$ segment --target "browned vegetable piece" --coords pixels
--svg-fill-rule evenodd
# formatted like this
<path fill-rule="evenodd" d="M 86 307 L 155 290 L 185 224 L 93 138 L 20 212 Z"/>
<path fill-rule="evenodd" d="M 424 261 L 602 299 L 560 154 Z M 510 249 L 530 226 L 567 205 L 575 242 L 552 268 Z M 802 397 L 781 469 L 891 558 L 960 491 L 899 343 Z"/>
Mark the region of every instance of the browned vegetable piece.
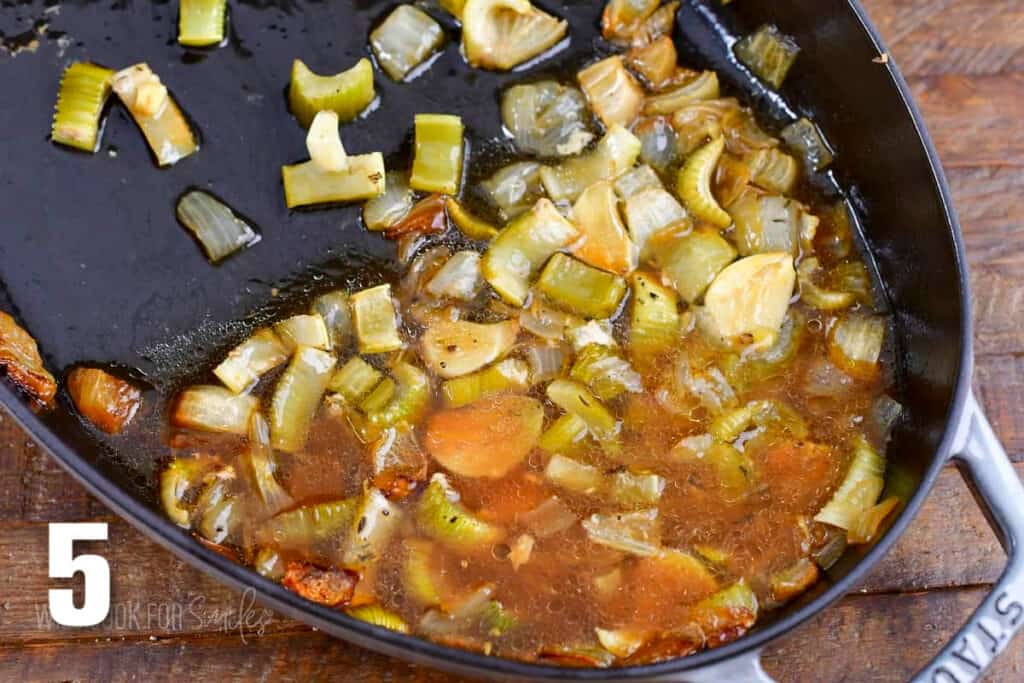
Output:
<path fill-rule="evenodd" d="M 380 439 L 371 445 L 374 474 L 373 484 L 392 500 L 402 500 L 422 482 L 426 480 L 428 468 L 428 462 L 412 430 L 402 427 L 388 429 Z"/>
<path fill-rule="evenodd" d="M 646 45 L 630 50 L 626 55 L 625 59 L 627 65 L 643 78 L 647 85 L 654 89 L 659 89 L 668 83 L 676 72 L 678 55 L 674 42 L 670 36 L 663 36 Z"/>
<path fill-rule="evenodd" d="M 415 235 L 419 236 L 442 233 L 447 229 L 447 216 L 445 202 L 445 196 L 440 194 L 433 194 L 415 204 L 404 218 L 384 231 L 385 236 L 390 239 L 395 239 L 406 236 Z"/>
<path fill-rule="evenodd" d="M 818 566 L 808 559 L 804 558 L 788 568 L 773 575 L 771 579 L 771 591 L 772 599 L 780 603 L 785 603 L 804 592 L 817 581 L 819 574 Z"/>
<path fill-rule="evenodd" d="M 0 368 L 5 371 L 9 380 L 18 388 L 39 403 L 45 405 L 51 404 L 57 389 L 56 381 L 44 366 L 35 341 L 24 329 L 20 327 L 10 315 L 0 311 Z"/>
<path fill-rule="evenodd" d="M 688 656 L 704 648 L 705 638 L 701 629 L 693 624 L 671 631 L 659 633 L 650 638 L 631 655 L 623 662 L 629 666 L 651 664 Z"/>
<path fill-rule="evenodd" d="M 67 377 L 66 386 L 79 413 L 98 428 L 110 434 L 118 434 L 130 423 L 141 405 L 142 394 L 139 388 L 101 369 L 80 367 L 73 370 Z"/>
<path fill-rule="evenodd" d="M 359 578 L 355 573 L 336 568 L 324 569 L 308 563 L 290 562 L 287 566 L 284 577 L 281 582 L 284 587 L 309 600 L 331 607 L 345 606 L 352 598 Z"/>

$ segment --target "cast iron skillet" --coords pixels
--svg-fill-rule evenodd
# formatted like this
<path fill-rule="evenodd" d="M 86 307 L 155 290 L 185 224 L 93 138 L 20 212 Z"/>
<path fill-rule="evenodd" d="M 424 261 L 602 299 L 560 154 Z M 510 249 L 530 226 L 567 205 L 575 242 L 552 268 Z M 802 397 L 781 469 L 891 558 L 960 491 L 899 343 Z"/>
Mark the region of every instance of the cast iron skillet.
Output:
<path fill-rule="evenodd" d="M 4 212 L 0 250 L 0 309 L 10 311 L 36 336 L 51 368 L 65 369 L 77 362 L 108 362 L 132 369 L 158 390 L 170 391 L 260 322 L 325 288 L 370 283 L 391 254 L 391 246 L 360 229 L 356 208 L 288 214 L 283 205 L 278 167 L 304 157 L 303 133 L 287 114 L 283 93 L 293 56 L 324 73 L 340 70 L 364 54 L 367 31 L 390 10 L 390 2 L 233 1 L 229 45 L 213 51 L 186 51 L 175 44 L 176 3 L 65 1 L 55 13 L 47 0 L 2 4 L 0 28 L 6 43 L 25 43 L 34 21 L 48 22 L 38 51 L 0 55 L 0 127 L 5 133 L 0 189 Z M 901 393 L 908 413 L 890 445 L 889 491 L 908 501 L 901 515 L 872 547 L 852 549 L 813 590 L 735 643 L 685 659 L 631 669 L 570 670 L 483 657 L 382 630 L 304 600 L 196 543 L 165 518 L 154 501 L 153 466 L 162 453 L 156 431 L 161 415 L 145 415 L 143 439 L 102 439 L 76 418 L 63 395 L 57 410 L 39 415 L 2 382 L 0 401 L 90 491 L 140 529 L 190 563 L 239 589 L 251 586 L 266 605 L 359 645 L 424 664 L 480 677 L 558 680 L 767 680 L 757 660 L 762 647 L 844 595 L 874 564 L 909 524 L 948 459 L 957 460 L 1011 556 L 1007 571 L 963 630 L 917 680 L 965 681 L 977 678 L 1020 626 L 1024 612 L 1024 513 L 1018 507 L 1024 491 L 970 392 L 972 358 L 968 282 L 959 230 L 938 160 L 896 66 L 876 59 L 886 51 L 854 0 L 743 0 L 724 9 L 717 0 L 684 0 L 677 28 L 683 63 L 719 69 L 726 84 L 778 125 L 801 113 L 816 119 L 837 151 L 834 176 L 816 178 L 821 187 L 847 187 L 895 317 Z M 505 84 L 574 68 L 602 44 L 596 24 L 603 2 L 585 0 L 538 4 L 571 20 L 571 40 L 558 54 L 518 73 L 498 74 L 467 70 L 457 50 L 457 27 L 448 21 L 449 44 L 427 73 L 400 86 L 377 74 L 380 107 L 371 117 L 346 127 L 345 141 L 354 153 L 382 149 L 397 166 L 408 164 L 410 119 L 417 110 L 460 113 L 468 124 L 475 168 L 493 166 L 503 155 L 496 93 Z M 60 70 L 80 58 L 118 67 L 145 60 L 159 73 L 202 133 L 202 152 L 165 171 L 154 168 L 140 136 L 120 108 L 111 110 L 101 151 L 92 157 L 49 145 L 46 137 Z M 251 218 L 262 229 L 263 243 L 213 269 L 173 219 L 174 199 L 190 186 L 208 187 Z M 803 51 L 779 98 L 765 91 L 729 59 L 731 38 L 749 31 L 769 20 L 796 37 Z"/>

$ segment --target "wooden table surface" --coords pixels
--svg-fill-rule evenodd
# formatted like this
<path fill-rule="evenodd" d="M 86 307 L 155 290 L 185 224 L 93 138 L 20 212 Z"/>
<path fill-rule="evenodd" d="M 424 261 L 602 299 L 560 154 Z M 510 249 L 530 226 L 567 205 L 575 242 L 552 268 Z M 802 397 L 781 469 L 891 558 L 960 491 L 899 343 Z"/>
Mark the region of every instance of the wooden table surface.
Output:
<path fill-rule="evenodd" d="M 187 566 L 147 540 L 86 493 L 31 441 L 5 413 L 0 412 L 0 629 L 0 680 L 309 680 L 368 681 L 391 680 L 450 681 L 451 677 L 372 654 L 270 613 Z M 865 4 L 907 78 L 928 123 L 949 177 L 966 237 L 975 300 L 978 357 L 975 384 L 980 400 L 1020 471 L 1024 466 L 1024 211 L 1024 0 L 866 0 Z M 902 681 L 931 657 L 973 610 L 1003 567 L 1005 557 L 957 472 L 949 467 L 905 536 L 854 593 L 767 649 L 764 666 L 781 681 Z M 46 523 L 90 520 L 110 523 L 110 542 L 103 547 L 113 575 L 111 616 L 94 629 L 74 630 L 56 626 L 47 617 Z M 1024 636 L 1011 645 L 989 674 L 990 681 L 1024 681 Z"/>

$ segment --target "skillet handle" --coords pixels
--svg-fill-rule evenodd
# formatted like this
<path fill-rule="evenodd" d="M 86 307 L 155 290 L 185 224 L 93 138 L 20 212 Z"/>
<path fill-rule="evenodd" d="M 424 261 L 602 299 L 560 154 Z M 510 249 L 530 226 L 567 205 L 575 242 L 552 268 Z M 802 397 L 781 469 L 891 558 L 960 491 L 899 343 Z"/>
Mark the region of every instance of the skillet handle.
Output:
<path fill-rule="evenodd" d="M 965 683 L 978 680 L 1024 623 L 1024 493 L 1024 487 L 972 393 L 968 398 L 966 409 L 952 456 L 1008 555 L 1007 567 L 993 588 L 963 627 L 930 664 L 913 676 L 912 683 Z"/>

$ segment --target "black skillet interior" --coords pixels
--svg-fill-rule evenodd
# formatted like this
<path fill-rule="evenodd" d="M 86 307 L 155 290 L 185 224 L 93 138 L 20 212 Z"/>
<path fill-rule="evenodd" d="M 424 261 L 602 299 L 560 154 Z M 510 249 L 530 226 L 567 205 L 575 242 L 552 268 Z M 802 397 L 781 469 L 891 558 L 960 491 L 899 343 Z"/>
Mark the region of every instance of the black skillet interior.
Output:
<path fill-rule="evenodd" d="M 176 44 L 176 2 L 122 0 L 0 0 L 0 37 L 8 48 L 39 39 L 36 51 L 0 52 L 0 130 L 4 130 L 0 192 L 4 210 L 0 238 L 0 309 L 12 311 L 39 341 L 51 369 L 86 361 L 123 365 L 164 391 L 192 375 L 257 322 L 301 303 L 323 288 L 371 283 L 393 252 L 390 245 L 360 228 L 357 207 L 290 213 L 284 207 L 278 167 L 304 157 L 304 133 L 288 114 L 284 94 L 292 59 L 299 56 L 318 72 L 336 72 L 368 53 L 365 36 L 395 3 L 240 0 L 231 3 L 229 44 L 214 50 L 188 50 Z M 910 413 L 891 445 L 890 488 L 908 498 L 931 479 L 964 355 L 963 288 L 954 236 L 932 161 L 888 67 L 875 61 L 877 49 L 847 0 L 746 0 L 723 8 L 717 0 L 684 0 L 676 30 L 683 64 L 718 68 L 728 89 L 756 107 L 774 125 L 785 124 L 795 113 L 814 117 L 838 152 L 834 174 L 855 207 L 895 312 L 902 394 Z M 541 0 L 538 4 L 571 21 L 571 40 L 558 53 L 527 69 L 503 75 L 469 70 L 459 54 L 457 26 L 444 20 L 449 43 L 428 71 L 410 83 L 396 84 L 378 72 L 379 108 L 370 116 L 346 126 L 342 134 L 351 152 L 383 150 L 391 167 L 407 165 L 413 112 L 458 112 L 468 124 L 473 168 L 489 170 L 507 152 L 498 111 L 498 93 L 504 85 L 549 74 L 568 78 L 590 54 L 608 51 L 597 30 L 602 2 L 581 0 L 558 3 Z M 167 170 L 156 169 L 138 131 L 119 106 L 110 107 L 101 150 L 92 156 L 48 144 L 47 135 L 61 69 L 73 60 L 91 60 L 114 68 L 146 60 L 163 79 L 202 134 L 202 151 Z M 151 470 L 161 454 L 156 415 L 148 415 L 148 437 L 123 442 L 97 439 L 63 405 L 31 426 L 69 453 L 74 452 L 144 506 L 154 507 Z M 174 200 L 189 187 L 208 188 L 250 218 L 263 234 L 259 245 L 213 268 L 174 218 Z M 766 91 L 730 59 L 729 41 L 769 20 L 796 37 L 803 51 L 779 98 Z M 846 557 L 814 592 L 773 618 L 781 623 L 760 630 L 765 637 L 802 617 L 809 602 L 830 597 L 863 570 L 863 549 Z M 897 523 L 882 545 L 902 529 L 910 514 Z M 439 19 L 445 13 L 424 4 Z"/>

